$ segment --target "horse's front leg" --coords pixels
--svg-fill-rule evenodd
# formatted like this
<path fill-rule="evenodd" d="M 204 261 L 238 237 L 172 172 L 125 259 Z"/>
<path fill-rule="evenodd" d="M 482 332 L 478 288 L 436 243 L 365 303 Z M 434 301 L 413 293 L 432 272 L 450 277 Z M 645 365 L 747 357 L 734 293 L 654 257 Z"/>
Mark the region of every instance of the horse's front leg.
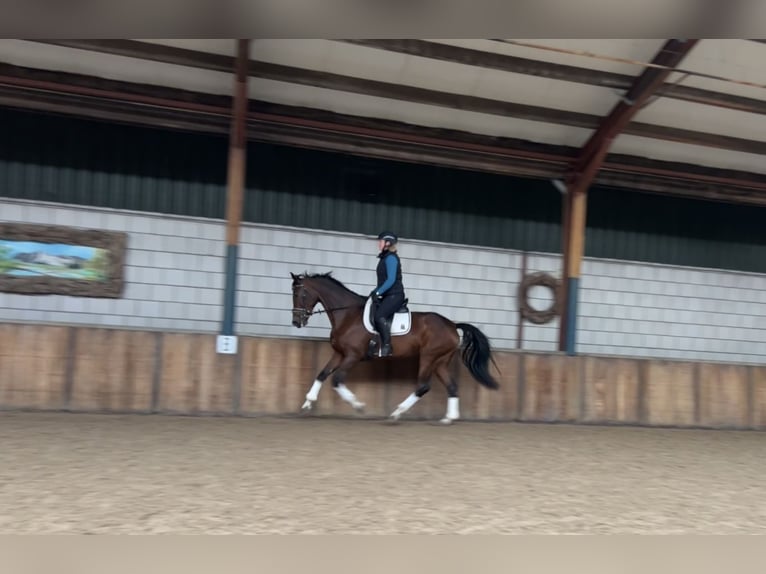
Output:
<path fill-rule="evenodd" d="M 339 352 L 334 352 L 334 354 L 322 370 L 318 374 L 306 396 L 305 401 L 302 406 L 302 410 L 307 411 L 311 410 L 318 397 L 320 391 L 326 378 L 336 371 L 343 360 L 343 356 Z"/>

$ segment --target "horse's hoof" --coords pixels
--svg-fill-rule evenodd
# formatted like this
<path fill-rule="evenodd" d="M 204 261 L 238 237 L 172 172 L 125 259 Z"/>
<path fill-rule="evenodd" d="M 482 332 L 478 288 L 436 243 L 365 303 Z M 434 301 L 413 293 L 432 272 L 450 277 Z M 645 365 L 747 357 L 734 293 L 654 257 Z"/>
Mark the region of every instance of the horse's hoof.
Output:
<path fill-rule="evenodd" d="M 439 422 L 444 425 L 450 425 L 454 423 L 455 422 L 454 419 L 443 417 Z"/>
<path fill-rule="evenodd" d="M 356 403 L 358 404 L 353 405 L 354 410 L 361 414 L 363 414 L 365 410 L 365 403 Z"/>
<path fill-rule="evenodd" d="M 303 412 L 310 412 L 313 408 L 314 402 L 309 400 L 306 400 L 303 404 L 301 408 L 302 413 Z"/>

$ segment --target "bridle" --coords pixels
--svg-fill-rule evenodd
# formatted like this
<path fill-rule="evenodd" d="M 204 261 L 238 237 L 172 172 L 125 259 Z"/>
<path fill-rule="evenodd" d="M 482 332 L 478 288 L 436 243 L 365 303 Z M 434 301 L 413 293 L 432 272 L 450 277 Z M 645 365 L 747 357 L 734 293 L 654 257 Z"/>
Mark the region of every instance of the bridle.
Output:
<path fill-rule="evenodd" d="M 305 304 L 306 290 L 305 286 L 301 283 L 292 285 L 293 292 L 295 293 L 296 288 L 301 289 L 300 298 L 302 305 L 301 307 L 293 307 L 292 312 L 301 312 L 301 320 L 306 319 L 306 320 L 313 315 L 317 314 L 328 313 L 332 311 L 347 309 L 353 307 L 353 305 L 349 305 L 327 309 L 324 308 L 316 310 L 311 310 L 307 309 Z M 321 301 L 317 301 L 317 303 L 321 303 Z"/>
<path fill-rule="evenodd" d="M 292 287 L 294 295 L 297 287 L 301 289 L 300 296 L 300 302 L 302 303 L 302 307 L 293 307 L 292 312 L 301 312 L 301 320 L 306 319 L 306 320 L 313 315 L 316 314 L 326 313 L 327 311 L 324 309 L 313 311 L 307 309 L 305 304 L 306 292 L 305 286 L 301 283 L 292 285 L 294 286 Z"/>
<path fill-rule="evenodd" d="M 345 306 L 328 309 L 308 310 L 305 305 L 306 289 L 302 282 L 294 285 L 292 287 L 294 294 L 297 287 L 302 290 L 300 294 L 300 300 L 302 304 L 302 307 L 293 307 L 292 312 L 301 312 L 301 320 L 306 319 L 306 320 L 313 315 L 318 314 L 327 313 L 333 311 L 354 307 L 349 305 Z M 317 303 L 321 303 L 321 301 L 317 301 Z"/>

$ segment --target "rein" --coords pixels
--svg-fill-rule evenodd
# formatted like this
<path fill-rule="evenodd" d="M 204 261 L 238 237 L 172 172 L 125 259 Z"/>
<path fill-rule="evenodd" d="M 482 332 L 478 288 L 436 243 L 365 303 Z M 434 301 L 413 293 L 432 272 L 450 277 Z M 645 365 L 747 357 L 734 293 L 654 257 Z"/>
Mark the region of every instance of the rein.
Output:
<path fill-rule="evenodd" d="M 356 307 L 356 305 L 345 305 L 347 306 L 336 307 L 328 309 L 323 308 L 318 310 L 310 311 L 304 307 L 300 308 L 293 308 L 293 311 L 298 311 L 305 314 L 308 318 L 309 317 L 316 314 L 328 313 L 334 311 L 352 308 Z M 305 286 L 302 284 L 298 284 L 293 287 L 300 287 L 301 289 L 305 289 Z"/>
<path fill-rule="evenodd" d="M 349 306 L 337 307 L 329 309 L 322 309 L 311 311 L 306 310 L 308 309 L 302 308 L 293 308 L 293 311 L 300 311 L 304 313 L 308 316 L 311 316 L 315 314 L 329 313 L 329 312 L 351 308 L 356 307 L 355 305 L 347 305 Z"/>

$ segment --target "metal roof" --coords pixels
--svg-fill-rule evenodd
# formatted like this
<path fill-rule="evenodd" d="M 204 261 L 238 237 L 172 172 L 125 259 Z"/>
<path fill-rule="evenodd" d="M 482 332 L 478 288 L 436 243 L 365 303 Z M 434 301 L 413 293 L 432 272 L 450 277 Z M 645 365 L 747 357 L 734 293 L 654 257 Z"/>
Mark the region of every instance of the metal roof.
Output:
<path fill-rule="evenodd" d="M 493 39 L 380 40 L 260 39 L 251 41 L 249 138 L 296 145 L 536 177 L 561 178 L 579 151 L 667 41 L 663 40 Z M 596 179 L 597 184 L 667 193 L 766 204 L 766 70 L 762 63 L 766 45 L 759 41 L 705 39 L 698 42 L 616 138 Z M 236 42 L 230 39 L 67 40 L 40 41 L 0 39 L 0 104 L 222 133 L 227 131 Z"/>

